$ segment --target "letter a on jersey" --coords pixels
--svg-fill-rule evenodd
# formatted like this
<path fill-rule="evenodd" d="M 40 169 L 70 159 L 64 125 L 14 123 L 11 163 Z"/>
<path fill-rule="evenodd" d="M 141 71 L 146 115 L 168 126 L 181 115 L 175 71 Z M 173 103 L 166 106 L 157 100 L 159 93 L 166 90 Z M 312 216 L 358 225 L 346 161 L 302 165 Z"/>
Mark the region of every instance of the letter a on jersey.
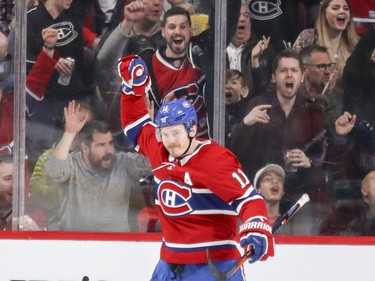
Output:
<path fill-rule="evenodd" d="M 191 180 L 190 176 L 188 172 L 185 172 L 184 178 L 184 182 L 189 185 L 192 186 L 193 186 L 193 184 Z"/>

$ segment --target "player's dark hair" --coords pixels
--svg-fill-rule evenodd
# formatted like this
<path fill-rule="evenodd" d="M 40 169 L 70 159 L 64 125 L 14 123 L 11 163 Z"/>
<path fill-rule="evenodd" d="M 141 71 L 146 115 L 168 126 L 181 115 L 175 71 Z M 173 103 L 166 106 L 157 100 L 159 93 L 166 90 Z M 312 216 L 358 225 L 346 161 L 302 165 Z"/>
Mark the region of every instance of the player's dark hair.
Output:
<path fill-rule="evenodd" d="M 327 53 L 328 55 L 328 49 L 327 47 L 315 44 L 311 44 L 303 48 L 300 52 L 300 56 L 303 64 L 309 64 L 313 61 L 311 61 L 311 57 L 312 53 Z"/>
<path fill-rule="evenodd" d="M 182 15 L 186 17 L 188 21 L 190 28 L 192 24 L 189 12 L 185 9 L 181 7 L 177 6 L 174 6 L 166 11 L 163 17 L 162 23 L 162 27 L 165 27 L 165 25 L 167 21 L 168 17 L 174 16 L 177 15 Z"/>
<path fill-rule="evenodd" d="M 287 48 L 277 54 L 273 62 L 272 68 L 272 72 L 274 75 L 279 65 L 279 62 L 284 58 L 292 58 L 296 59 L 299 63 L 300 68 L 302 69 L 302 63 L 301 58 L 298 52 L 290 48 Z"/>
<path fill-rule="evenodd" d="M 82 143 L 87 144 L 85 145 L 90 146 L 93 140 L 93 134 L 96 132 L 104 134 L 105 134 L 111 131 L 110 130 L 108 124 L 102 121 L 99 121 L 96 120 L 86 123 L 80 132 L 79 136 Z"/>

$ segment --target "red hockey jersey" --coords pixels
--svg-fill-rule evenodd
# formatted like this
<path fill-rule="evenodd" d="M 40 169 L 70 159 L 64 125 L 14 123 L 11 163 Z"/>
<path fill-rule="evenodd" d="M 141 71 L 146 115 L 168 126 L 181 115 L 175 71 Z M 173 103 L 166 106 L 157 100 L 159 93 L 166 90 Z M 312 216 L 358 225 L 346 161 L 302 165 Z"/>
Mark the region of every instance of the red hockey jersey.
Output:
<path fill-rule="evenodd" d="M 193 67 L 187 57 L 180 60 L 170 60 L 162 55 L 164 48 L 159 48 L 152 57 L 152 66 L 154 74 L 152 82 L 156 84 L 158 93 L 156 93 L 157 97 L 153 97 L 156 101 L 160 100 L 160 102 L 169 101 L 182 97 L 190 101 L 194 106 L 197 113 L 198 123 L 197 125 L 198 129 L 198 136 L 208 136 L 207 110 L 204 101 L 204 95 L 205 75 L 198 69 Z"/>
<path fill-rule="evenodd" d="M 53 73 L 55 65 L 60 57 L 56 51 L 52 59 L 45 53 L 41 51 L 36 61 L 26 79 L 26 97 L 27 115 L 32 115 L 37 105 L 44 97 L 48 84 Z M 9 93 L 4 93 L 4 97 L 0 101 L 0 155 L 5 154 L 11 154 L 13 147 L 13 113 L 14 99 L 13 90 Z"/>
<path fill-rule="evenodd" d="M 121 115 L 125 134 L 133 141 L 139 152 L 145 155 L 150 161 L 154 174 L 156 184 L 155 191 L 155 198 L 162 228 L 163 238 L 161 253 L 161 259 L 167 262 L 184 264 L 207 262 L 206 248 L 210 251 L 211 260 L 225 260 L 239 258 L 239 253 L 237 247 L 238 217 L 245 221 L 251 217 L 260 215 L 267 216 L 266 206 L 264 200 L 255 190 L 243 172 L 240 164 L 234 155 L 227 149 L 210 140 L 200 141 L 199 145 L 195 152 L 180 159 L 171 158 L 161 142 L 158 142 L 155 133 L 155 125 L 150 121 L 150 117 L 146 111 L 144 98 L 139 96 L 121 94 Z"/>

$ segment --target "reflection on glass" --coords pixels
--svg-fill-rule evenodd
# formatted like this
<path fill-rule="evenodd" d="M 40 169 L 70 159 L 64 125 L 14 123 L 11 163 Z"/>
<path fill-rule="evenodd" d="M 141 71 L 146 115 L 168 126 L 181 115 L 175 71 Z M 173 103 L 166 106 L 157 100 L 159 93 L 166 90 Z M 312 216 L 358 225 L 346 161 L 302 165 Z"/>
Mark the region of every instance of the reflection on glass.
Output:
<path fill-rule="evenodd" d="M 124 135 L 121 127 L 120 108 L 121 79 L 117 71 L 118 58 L 126 54 L 137 53 L 155 73 L 151 58 L 157 49 L 166 43 L 161 35 L 163 8 L 163 0 L 155 4 L 157 15 L 145 12 L 144 19 L 135 18 L 132 23 L 123 19 L 124 1 L 119 1 L 112 14 L 94 11 L 80 1 L 75 1 L 58 14 L 49 14 L 44 5 L 54 5 L 54 1 L 28 1 L 27 26 L 26 111 L 26 162 L 25 215 L 18 218 L 19 230 L 97 231 L 102 232 L 159 232 L 160 227 L 155 209 L 153 182 L 148 164 L 135 151 L 133 146 Z M 287 18 L 284 13 L 275 14 L 271 20 L 253 5 L 249 8 L 244 4 L 239 17 L 228 17 L 227 44 L 228 68 L 235 68 L 245 75 L 248 93 L 243 94 L 232 85 L 222 85 L 224 93 L 230 97 L 245 96 L 242 108 L 227 107 L 227 117 L 240 116 L 236 122 L 227 121 L 231 133 L 226 144 L 238 157 L 251 181 L 260 168 L 271 163 L 278 164 L 285 169 L 282 150 L 291 149 L 293 172 L 287 169 L 283 183 L 284 193 L 280 202 L 279 214 L 283 213 L 304 193 L 309 193 L 311 200 L 279 233 L 285 235 L 373 235 L 372 171 L 375 167 L 373 126 L 375 119 L 373 107 L 375 83 L 373 62 L 374 44 L 374 29 L 363 35 L 356 47 L 344 54 L 346 64 L 339 60 L 343 73 L 336 74 L 334 54 L 311 43 L 311 47 L 300 51 L 303 66 L 296 77 L 292 66 L 271 70 L 272 60 L 286 47 L 292 46 L 301 32 L 315 26 L 296 22 L 308 15 L 310 7 L 306 7 L 306 14 L 294 14 Z M 14 3 L 5 1 L 7 5 L 0 16 L 0 155 L 10 154 L 13 148 L 14 64 Z M 176 97 L 189 95 L 191 90 L 204 88 L 205 94 L 202 100 L 207 108 L 209 125 L 221 114 L 213 105 L 214 89 L 213 75 L 215 58 L 214 53 L 215 37 L 204 37 L 212 30 L 214 7 L 200 0 L 196 7 L 186 6 L 208 16 L 208 29 L 191 39 L 194 44 L 191 50 L 194 66 L 205 74 L 204 87 L 188 87 L 186 91 L 167 90 L 163 95 Z M 270 87 L 275 95 L 281 86 L 287 99 L 293 94 L 298 108 L 285 108 L 275 100 L 264 100 Z M 10 217 L 9 194 L 0 196 L 1 228 L 9 228 Z M 292 1 L 283 1 L 274 11 L 295 11 Z M 154 82 L 151 95 L 156 110 L 163 100 L 155 95 L 160 90 Z M 72 75 L 69 85 L 58 84 L 59 75 Z M 168 42 L 178 48 L 185 42 L 177 39 Z M 305 31 L 306 38 L 299 37 L 297 43 L 309 41 L 309 32 Z M 5 190 L 4 180 L 0 178 L 0 193 Z M 0 164 L 0 172 L 9 164 L 4 160 Z M 324 9 L 330 11 L 330 1 L 326 0 Z M 75 66 L 71 66 L 66 58 L 74 58 Z M 247 121 L 256 120 L 254 124 L 244 125 Z M 328 30 L 336 23 L 329 22 Z M 293 141 L 292 136 L 304 142 Z M 171 82 L 171 75 L 165 81 Z"/>

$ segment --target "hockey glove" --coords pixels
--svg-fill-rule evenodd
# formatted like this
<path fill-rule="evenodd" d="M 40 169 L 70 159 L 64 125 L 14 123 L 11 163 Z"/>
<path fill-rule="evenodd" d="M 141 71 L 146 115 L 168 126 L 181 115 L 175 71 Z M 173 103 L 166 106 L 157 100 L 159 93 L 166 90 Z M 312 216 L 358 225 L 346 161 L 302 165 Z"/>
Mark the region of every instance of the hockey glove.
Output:
<path fill-rule="evenodd" d="M 119 59 L 118 68 L 119 76 L 123 79 L 122 85 L 122 89 L 125 94 L 133 94 L 139 96 L 145 94 L 150 88 L 151 84 L 151 80 L 145 63 L 139 56 L 135 55 L 129 55 Z"/>
<path fill-rule="evenodd" d="M 249 219 L 243 224 L 240 227 L 240 246 L 243 247 L 246 253 L 249 251 L 253 251 L 253 253 L 249 259 L 249 263 L 253 263 L 259 260 L 265 261 L 269 256 L 274 256 L 274 241 L 272 235 L 272 227 L 268 221 L 265 217 L 260 216 L 258 217 L 253 217 Z"/>

